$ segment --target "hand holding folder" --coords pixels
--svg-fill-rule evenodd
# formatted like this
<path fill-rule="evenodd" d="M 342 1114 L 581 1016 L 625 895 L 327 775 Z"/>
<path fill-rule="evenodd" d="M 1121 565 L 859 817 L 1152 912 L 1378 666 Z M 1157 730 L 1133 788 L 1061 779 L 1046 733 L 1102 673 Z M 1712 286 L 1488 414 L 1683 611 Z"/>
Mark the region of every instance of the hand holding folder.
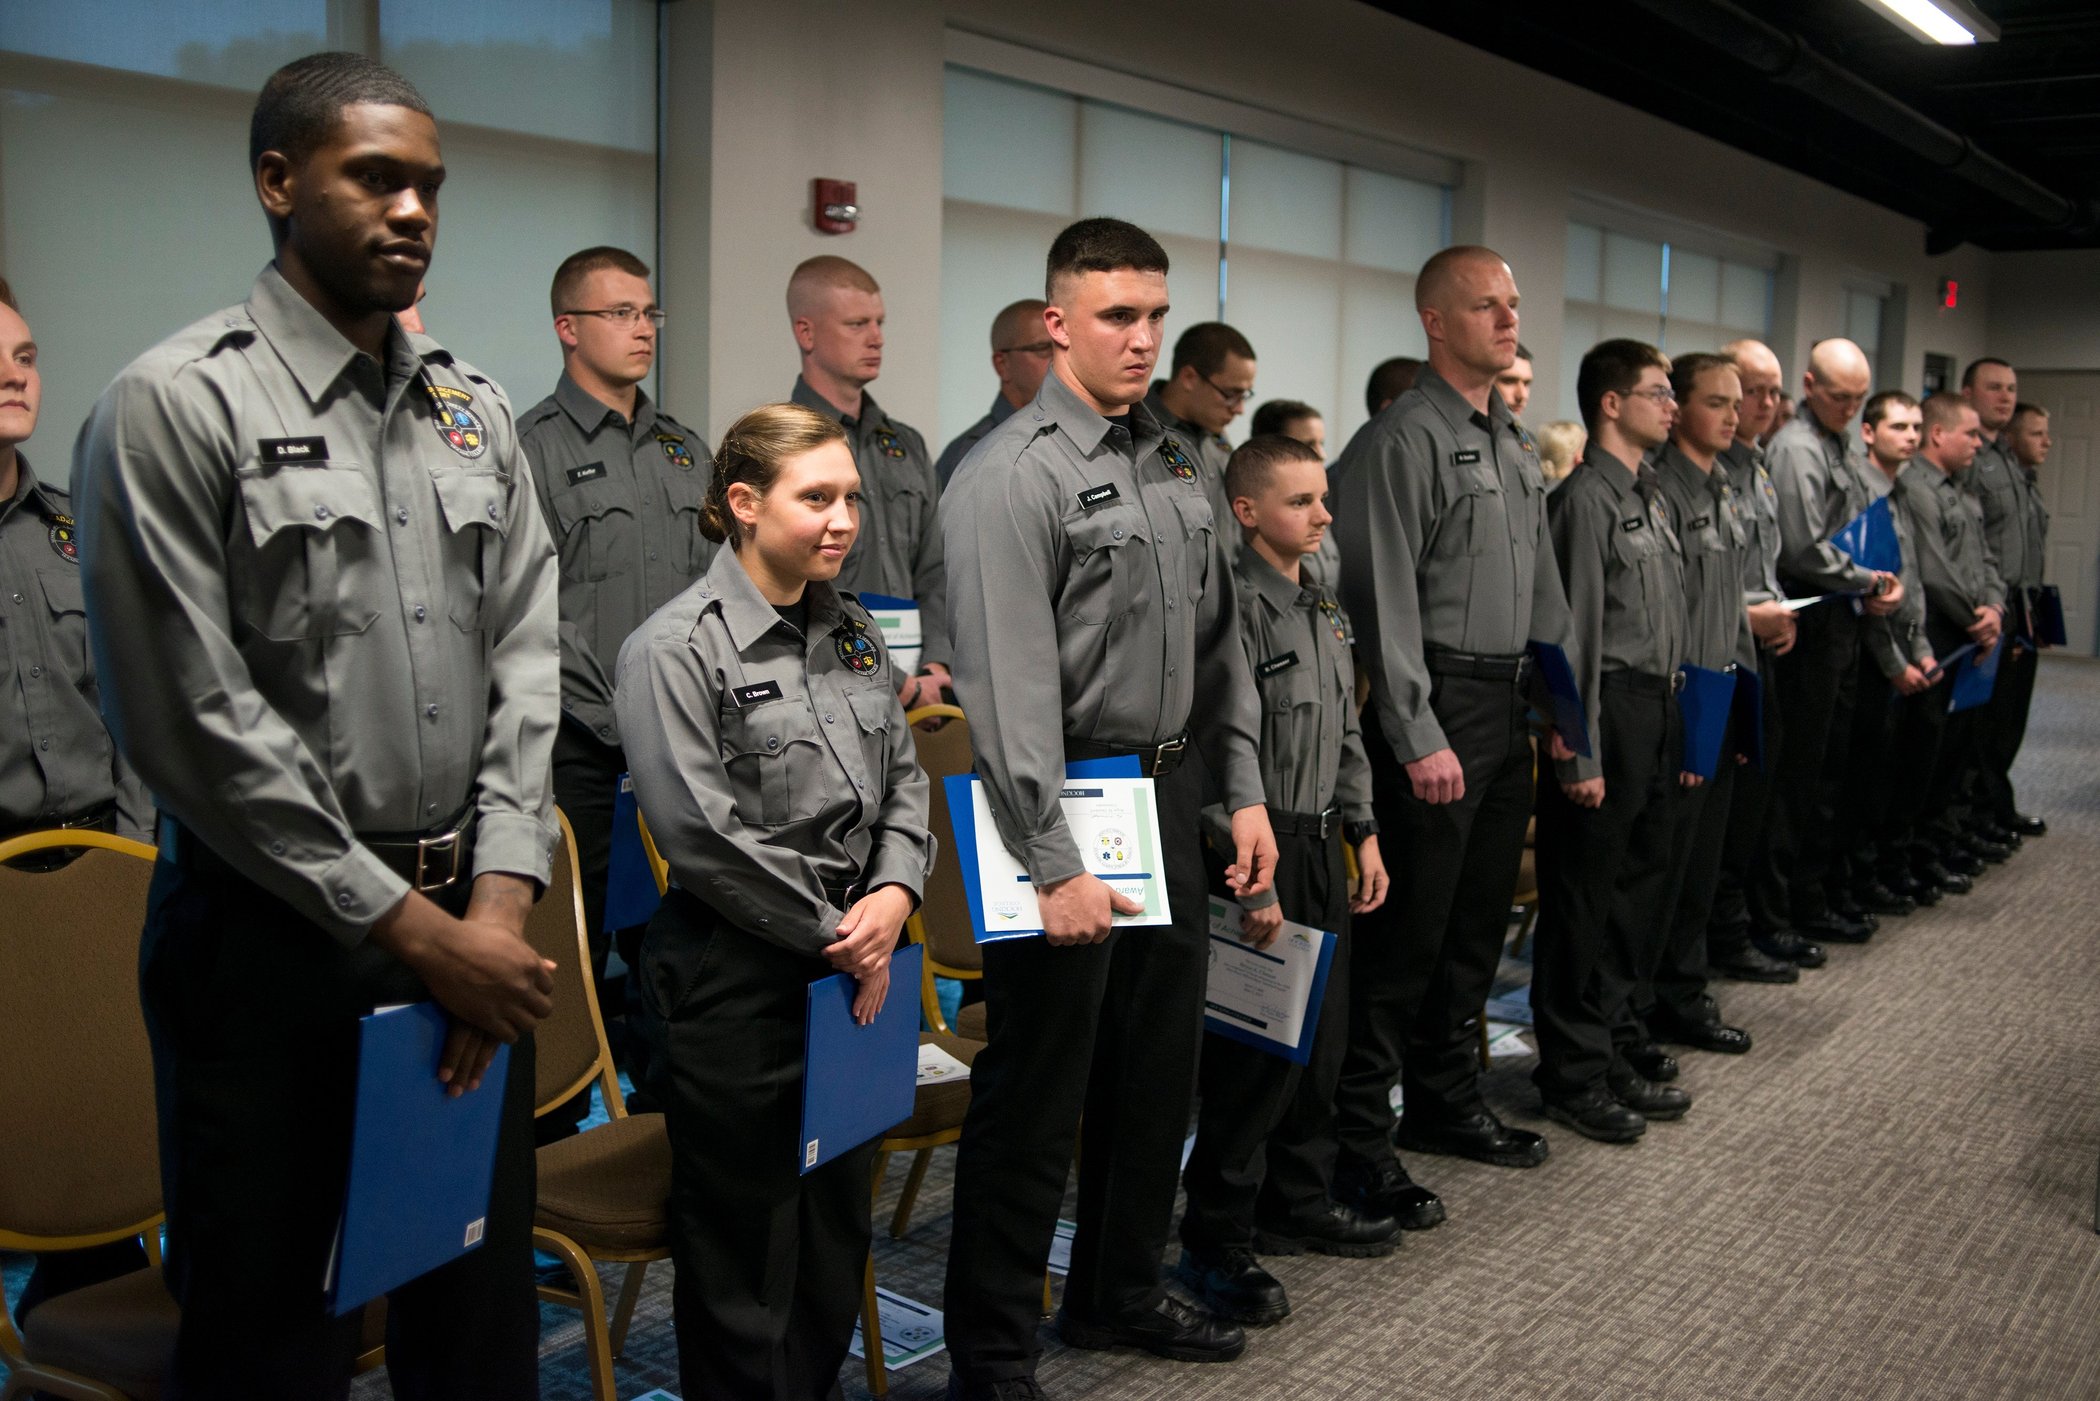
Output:
<path fill-rule="evenodd" d="M 1709 780 L 1716 777 L 1729 721 L 1734 710 L 1738 685 L 1736 670 L 1718 670 L 1689 665 L 1679 669 L 1685 680 L 1678 697 L 1684 728 L 1682 769 Z"/>
<path fill-rule="evenodd" d="M 805 1175 L 912 1116 L 916 1096 L 919 1004 L 917 996 L 891 995 L 870 1025 L 860 1026 L 852 1013 L 858 985 L 850 975 L 840 974 L 816 980 L 808 986 L 800 1171 Z M 916 989 L 922 977 L 923 948 L 915 944 L 897 952 L 890 961 L 890 977 L 895 987 Z"/>
<path fill-rule="evenodd" d="M 1897 574 L 1901 567 L 1901 550 L 1894 524 L 1892 498 L 1885 496 L 1877 499 L 1831 537 L 1831 543 L 1851 557 L 1861 567 L 1881 573 Z"/>
<path fill-rule="evenodd" d="M 1551 707 L 1549 718 L 1565 744 L 1576 755 L 1587 758 L 1592 756 L 1585 706 L 1571 665 L 1564 649 L 1553 643 L 1534 640 L 1528 643 Z"/>

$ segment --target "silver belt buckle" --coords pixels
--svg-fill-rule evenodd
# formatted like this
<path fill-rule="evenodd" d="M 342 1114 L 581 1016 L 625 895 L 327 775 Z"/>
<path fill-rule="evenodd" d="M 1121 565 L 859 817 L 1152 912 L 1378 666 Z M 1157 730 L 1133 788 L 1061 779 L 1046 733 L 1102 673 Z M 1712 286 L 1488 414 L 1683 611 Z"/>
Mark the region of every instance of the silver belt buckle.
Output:
<path fill-rule="evenodd" d="M 1319 814 L 1320 823 L 1318 834 L 1318 838 L 1323 841 L 1330 835 L 1338 814 L 1338 808 L 1330 807 Z"/>
<path fill-rule="evenodd" d="M 447 888 L 458 881 L 462 838 L 464 834 L 464 826 L 439 836 L 418 839 L 414 888 L 425 892 Z M 429 874 L 432 863 L 433 854 L 450 868 L 442 879 L 432 879 Z"/>
<path fill-rule="evenodd" d="M 1149 776 L 1156 777 L 1164 773 L 1164 763 L 1169 755 L 1178 755 L 1186 749 L 1188 742 L 1188 736 L 1184 735 L 1155 746 L 1154 757 Z"/>
<path fill-rule="evenodd" d="M 1673 695 L 1681 692 L 1684 688 L 1686 680 L 1686 673 L 1680 670 L 1671 673 L 1670 691 Z"/>

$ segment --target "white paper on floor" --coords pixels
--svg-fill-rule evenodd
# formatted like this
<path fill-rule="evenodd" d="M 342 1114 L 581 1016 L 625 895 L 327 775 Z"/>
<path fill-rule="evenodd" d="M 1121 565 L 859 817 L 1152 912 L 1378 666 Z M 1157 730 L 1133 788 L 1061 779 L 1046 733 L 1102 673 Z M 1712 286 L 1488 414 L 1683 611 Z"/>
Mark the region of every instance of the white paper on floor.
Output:
<path fill-rule="evenodd" d="M 682 1401 L 679 1397 L 659 1387 L 633 1399 L 633 1401 Z"/>
<path fill-rule="evenodd" d="M 1485 1026 L 1489 1038 L 1488 1051 L 1491 1060 L 1497 1060 L 1527 1057 L 1535 1054 L 1531 1047 L 1523 1038 L 1524 1028 L 1491 1020 Z"/>
<path fill-rule="evenodd" d="M 921 1087 L 936 1083 L 969 1079 L 970 1070 L 968 1066 L 936 1044 L 922 1043 L 918 1049 L 916 1086 Z"/>
<path fill-rule="evenodd" d="M 893 1372 L 941 1351 L 944 1347 L 944 1316 L 942 1312 L 877 1286 L 878 1319 L 881 1330 L 885 1366 Z M 848 1350 L 856 1357 L 864 1356 L 861 1331 L 857 1321 Z"/>
<path fill-rule="evenodd" d="M 1071 1250 L 1077 1223 L 1061 1219 L 1057 1222 L 1048 1262 L 1048 1270 L 1059 1275 L 1069 1274 Z"/>

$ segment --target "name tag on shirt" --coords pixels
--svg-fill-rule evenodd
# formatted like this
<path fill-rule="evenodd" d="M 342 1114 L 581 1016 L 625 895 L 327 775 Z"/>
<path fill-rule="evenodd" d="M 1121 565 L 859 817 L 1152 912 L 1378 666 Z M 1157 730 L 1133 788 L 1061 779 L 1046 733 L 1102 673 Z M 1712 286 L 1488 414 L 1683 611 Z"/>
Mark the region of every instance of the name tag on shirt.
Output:
<path fill-rule="evenodd" d="M 1635 517 L 1622 520 L 1621 525 L 1622 531 L 1630 532 L 1642 528 L 1644 521 L 1642 517 Z"/>
<path fill-rule="evenodd" d="M 1299 658 L 1294 650 L 1258 663 L 1256 668 L 1257 676 L 1263 679 L 1279 674 L 1299 664 Z"/>
<path fill-rule="evenodd" d="M 1702 529 L 1708 527 L 1712 522 L 1712 517 L 1708 515 L 1703 515 L 1693 519 L 1690 523 L 1690 529 Z"/>
<path fill-rule="evenodd" d="M 1454 451 L 1451 459 L 1454 465 L 1471 465 L 1479 463 L 1482 459 L 1482 451 L 1475 449 Z"/>
<path fill-rule="evenodd" d="M 743 708 L 762 702 L 781 698 L 783 693 L 777 681 L 770 680 L 746 686 L 732 688 L 731 695 L 736 707 Z"/>
<path fill-rule="evenodd" d="M 325 437 L 313 436 L 309 437 L 269 439 L 258 440 L 260 460 L 263 464 L 270 465 L 326 460 L 329 455 Z"/>
<path fill-rule="evenodd" d="M 603 461 L 585 464 L 568 470 L 566 474 L 567 481 L 571 486 L 604 478 L 608 473 Z"/>
<path fill-rule="evenodd" d="M 1118 499 L 1120 495 L 1118 487 L 1115 483 L 1106 483 L 1083 489 L 1076 494 L 1079 504 L 1085 509 L 1090 509 Z"/>

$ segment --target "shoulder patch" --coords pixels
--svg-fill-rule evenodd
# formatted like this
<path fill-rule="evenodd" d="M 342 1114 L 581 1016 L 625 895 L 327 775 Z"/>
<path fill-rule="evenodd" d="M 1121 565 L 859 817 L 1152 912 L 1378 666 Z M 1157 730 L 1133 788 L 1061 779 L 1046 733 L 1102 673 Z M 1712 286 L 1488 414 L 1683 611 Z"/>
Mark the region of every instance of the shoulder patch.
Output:
<path fill-rule="evenodd" d="M 1163 439 L 1158 451 L 1164 463 L 1175 476 L 1185 482 L 1193 483 L 1197 476 L 1195 464 L 1175 438 L 1170 436 Z"/>
<path fill-rule="evenodd" d="M 841 662 L 856 674 L 869 675 L 878 670 L 881 664 L 880 653 L 870 636 L 867 624 L 860 618 L 849 613 L 833 633 L 836 652 Z"/>
<path fill-rule="evenodd" d="M 878 449 L 887 457 L 894 459 L 901 459 L 907 457 L 908 453 L 898 434 L 890 429 L 877 429 L 873 436 Z"/>
<path fill-rule="evenodd" d="M 460 456 L 470 459 L 481 457 L 487 449 L 487 432 L 480 412 L 468 391 L 426 381 L 425 387 L 432 405 L 433 423 L 440 438 Z"/>
<path fill-rule="evenodd" d="M 48 518 L 48 538 L 55 553 L 68 562 L 78 566 L 79 552 L 75 522 L 71 516 L 63 513 L 53 513 Z"/>
<path fill-rule="evenodd" d="M 683 436 L 661 432 L 656 432 L 655 438 L 667 459 L 680 470 L 691 471 L 695 469 L 695 457 Z"/>

